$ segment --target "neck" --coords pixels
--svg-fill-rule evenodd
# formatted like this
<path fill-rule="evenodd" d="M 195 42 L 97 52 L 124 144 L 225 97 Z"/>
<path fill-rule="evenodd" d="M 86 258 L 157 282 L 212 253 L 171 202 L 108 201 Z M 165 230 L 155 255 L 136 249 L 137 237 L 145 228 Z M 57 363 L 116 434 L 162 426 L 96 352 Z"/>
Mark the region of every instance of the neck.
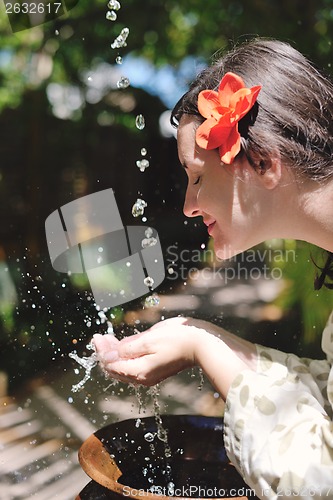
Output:
<path fill-rule="evenodd" d="M 333 252 L 333 181 L 328 181 L 322 184 L 312 181 L 306 181 L 302 184 L 295 183 L 290 189 L 279 188 L 283 191 L 282 196 L 279 200 L 279 209 L 277 213 L 282 213 L 276 228 L 280 238 L 301 240 L 315 245 L 328 251 Z M 275 231 L 275 238 L 278 236 Z"/>

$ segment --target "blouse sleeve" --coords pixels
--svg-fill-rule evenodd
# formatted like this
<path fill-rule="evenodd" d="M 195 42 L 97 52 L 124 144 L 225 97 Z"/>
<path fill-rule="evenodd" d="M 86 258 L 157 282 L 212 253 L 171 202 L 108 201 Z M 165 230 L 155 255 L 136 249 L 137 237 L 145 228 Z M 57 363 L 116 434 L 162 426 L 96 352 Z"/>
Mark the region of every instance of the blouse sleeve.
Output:
<path fill-rule="evenodd" d="M 228 393 L 224 419 L 224 442 L 229 458 L 239 471 L 248 485 L 255 490 L 257 496 L 262 499 L 301 498 L 317 499 L 325 497 L 333 499 L 333 433 L 332 412 L 333 390 L 333 373 L 331 369 L 331 356 L 332 342 L 328 342 L 328 337 L 333 338 L 332 320 L 330 326 L 325 328 L 323 335 L 323 347 L 327 355 L 327 359 L 319 360 L 310 360 L 257 345 L 258 361 L 257 371 L 246 370 L 236 377 Z"/>

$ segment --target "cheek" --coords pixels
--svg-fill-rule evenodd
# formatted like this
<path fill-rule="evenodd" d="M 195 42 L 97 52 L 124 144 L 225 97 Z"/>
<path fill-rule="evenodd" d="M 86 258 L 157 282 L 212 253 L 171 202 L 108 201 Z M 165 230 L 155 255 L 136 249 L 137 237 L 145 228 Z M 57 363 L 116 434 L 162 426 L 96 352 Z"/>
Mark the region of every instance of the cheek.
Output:
<path fill-rule="evenodd" d="M 233 204 L 233 200 L 232 191 L 228 189 L 226 185 L 218 182 L 212 182 L 207 185 L 203 185 L 198 194 L 198 202 L 200 203 L 201 209 L 215 216 L 216 218 L 221 217 L 225 217 L 232 212 Z"/>

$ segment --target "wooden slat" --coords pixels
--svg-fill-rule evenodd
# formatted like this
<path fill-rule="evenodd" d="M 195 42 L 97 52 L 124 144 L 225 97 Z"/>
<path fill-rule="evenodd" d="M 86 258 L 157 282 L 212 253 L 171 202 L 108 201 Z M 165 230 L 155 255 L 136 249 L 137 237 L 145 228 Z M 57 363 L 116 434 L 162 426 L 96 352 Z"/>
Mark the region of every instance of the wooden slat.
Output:
<path fill-rule="evenodd" d="M 18 470 L 23 467 L 27 465 L 43 458 L 58 450 L 61 445 L 58 439 L 52 439 L 38 446 L 33 447 L 31 450 L 27 450 L 23 445 L 20 452 L 16 446 L 15 448 L 15 452 L 18 451 L 15 455 L 11 455 L 9 459 L 2 463 L 2 458 L 0 458 L 0 471 L 3 473 L 8 473 L 14 470 Z"/>
<path fill-rule="evenodd" d="M 42 427 L 41 421 L 33 420 L 32 421 L 23 423 L 24 424 L 16 425 L 13 427 L 5 429 L 7 430 L 0 431 L 0 449 L 1 445 L 5 445 L 28 436 L 30 436 L 40 431 Z"/>
<path fill-rule="evenodd" d="M 73 500 L 75 497 L 87 483 L 89 479 L 82 470 L 79 466 L 75 471 L 70 474 L 65 476 L 59 480 L 45 487 L 39 492 L 33 496 L 33 500 L 49 500 L 53 499 L 62 500 Z"/>
<path fill-rule="evenodd" d="M 13 498 L 19 497 L 20 498 L 26 498 L 31 495 L 44 489 L 48 483 L 56 482 L 64 476 L 72 473 L 75 468 L 78 468 L 77 453 L 72 453 L 66 460 L 62 457 L 50 465 L 36 472 L 22 482 L 17 484 L 13 484 L 7 487 L 7 490 Z"/>
<path fill-rule="evenodd" d="M 20 409 L 20 410 L 17 408 L 13 410 L 0 415 L 0 429 L 3 429 L 7 427 L 11 427 L 14 425 L 33 419 L 33 415 L 30 409 Z"/>

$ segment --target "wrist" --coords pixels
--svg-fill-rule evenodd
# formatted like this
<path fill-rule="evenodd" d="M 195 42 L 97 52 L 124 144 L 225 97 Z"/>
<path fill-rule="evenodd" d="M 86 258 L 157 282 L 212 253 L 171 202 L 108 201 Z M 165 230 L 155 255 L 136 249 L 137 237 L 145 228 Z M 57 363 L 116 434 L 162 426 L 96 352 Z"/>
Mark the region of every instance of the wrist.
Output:
<path fill-rule="evenodd" d="M 203 356 L 207 346 L 209 345 L 211 340 L 214 336 L 209 332 L 204 329 L 196 327 L 193 327 L 193 331 L 191 333 L 191 353 L 193 362 L 193 366 L 198 366 L 203 368 Z"/>

